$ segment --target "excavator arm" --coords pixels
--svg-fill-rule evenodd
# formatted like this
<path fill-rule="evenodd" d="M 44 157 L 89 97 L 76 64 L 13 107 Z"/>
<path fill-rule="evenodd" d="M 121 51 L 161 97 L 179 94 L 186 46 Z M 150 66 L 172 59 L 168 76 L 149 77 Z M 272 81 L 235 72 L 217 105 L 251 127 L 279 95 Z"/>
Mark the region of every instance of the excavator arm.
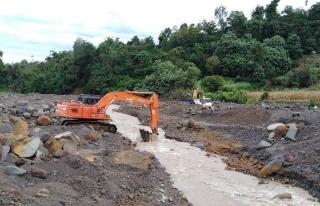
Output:
<path fill-rule="evenodd" d="M 98 112 L 103 111 L 104 111 L 115 101 L 128 101 L 137 103 L 149 106 L 151 119 L 150 126 L 152 130 L 152 132 L 157 134 L 158 132 L 159 110 L 159 105 L 158 96 L 156 93 L 152 92 L 145 92 L 125 91 L 116 91 L 107 94 L 100 99 L 95 105 L 98 111 Z M 145 98 L 138 95 L 151 95 L 150 99 Z"/>

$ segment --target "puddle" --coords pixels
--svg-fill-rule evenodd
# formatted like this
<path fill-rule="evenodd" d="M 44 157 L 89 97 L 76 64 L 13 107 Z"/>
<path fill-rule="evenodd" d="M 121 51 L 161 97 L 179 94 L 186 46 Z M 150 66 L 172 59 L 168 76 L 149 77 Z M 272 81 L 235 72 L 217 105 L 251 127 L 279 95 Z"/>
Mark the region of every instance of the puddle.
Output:
<path fill-rule="evenodd" d="M 142 126 L 137 118 L 132 116 L 113 111 L 117 106 L 112 104 L 107 112 L 111 117 L 117 126 L 119 133 L 137 143 L 137 150 L 152 152 L 163 166 L 164 166 L 174 182 L 174 186 L 180 190 L 194 206 L 220 205 L 229 206 L 255 205 L 264 206 L 286 206 L 290 205 L 295 206 L 305 205 L 316 206 L 320 206 L 320 204 L 312 201 L 313 198 L 303 189 L 271 181 L 267 184 L 258 184 L 259 180 L 254 176 L 243 174 L 238 172 L 225 170 L 226 164 L 222 161 L 223 157 L 217 155 L 208 157 L 205 152 L 196 147 L 191 146 L 190 144 L 164 138 L 164 131 L 159 129 L 158 139 L 150 143 L 146 143 L 140 142 L 140 128 L 150 130 L 149 126 Z M 273 198 L 274 196 L 288 192 L 292 195 L 292 199 L 282 200 Z"/>

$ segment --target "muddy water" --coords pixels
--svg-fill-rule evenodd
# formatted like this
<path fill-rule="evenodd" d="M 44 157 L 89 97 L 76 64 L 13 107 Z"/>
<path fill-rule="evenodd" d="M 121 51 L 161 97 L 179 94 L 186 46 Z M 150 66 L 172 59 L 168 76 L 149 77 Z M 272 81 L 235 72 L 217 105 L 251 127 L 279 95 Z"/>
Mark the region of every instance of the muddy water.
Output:
<path fill-rule="evenodd" d="M 193 205 L 198 206 L 220 205 L 229 206 L 254 205 L 277 205 L 281 205 L 285 206 L 290 205 L 294 206 L 307 205 L 312 205 L 316 206 L 320 205 L 319 203 L 314 202 L 312 197 L 305 191 L 301 189 L 271 181 L 266 184 L 258 184 L 259 180 L 255 177 L 237 172 L 225 170 L 225 163 L 222 161 L 223 157 L 219 156 L 212 156 L 208 157 L 205 152 L 187 143 L 178 142 L 174 140 L 165 139 L 163 130 L 159 129 L 159 136 L 151 143 L 144 143 L 140 142 L 139 128 L 150 129 L 148 127 L 140 125 L 138 119 L 132 116 L 113 111 L 113 109 L 118 107 L 113 104 L 107 112 L 111 117 L 118 128 L 119 133 L 137 143 L 137 150 L 146 151 L 153 153 L 171 176 L 175 187 L 182 191 L 183 193 Z M 274 198 L 275 196 L 284 193 L 291 193 L 292 199 L 282 200 L 278 198 Z"/>

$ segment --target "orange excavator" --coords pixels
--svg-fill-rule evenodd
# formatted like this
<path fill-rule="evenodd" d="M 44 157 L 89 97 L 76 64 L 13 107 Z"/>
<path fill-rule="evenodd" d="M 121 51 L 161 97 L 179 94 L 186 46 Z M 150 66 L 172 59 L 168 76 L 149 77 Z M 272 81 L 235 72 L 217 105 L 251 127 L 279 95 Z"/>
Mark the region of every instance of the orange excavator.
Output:
<path fill-rule="evenodd" d="M 151 121 L 150 126 L 153 133 L 158 134 L 159 108 L 158 95 L 153 92 L 120 91 L 116 91 L 107 94 L 103 96 L 87 95 L 80 95 L 78 100 L 61 100 L 57 102 L 55 113 L 56 117 L 62 118 L 61 125 L 86 124 L 91 124 L 105 128 L 108 131 L 112 133 L 116 133 L 117 129 L 115 125 L 108 122 L 112 119 L 106 114 L 106 111 L 111 104 L 115 101 L 126 101 L 133 102 L 149 106 L 150 111 Z M 151 98 L 146 98 L 147 95 Z"/>

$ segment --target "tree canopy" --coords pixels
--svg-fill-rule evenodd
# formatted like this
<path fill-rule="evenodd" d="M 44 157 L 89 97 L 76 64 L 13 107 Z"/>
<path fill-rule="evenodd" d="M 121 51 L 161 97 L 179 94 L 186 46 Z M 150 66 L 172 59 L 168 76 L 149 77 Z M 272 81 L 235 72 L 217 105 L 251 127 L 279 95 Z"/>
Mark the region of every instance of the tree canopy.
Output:
<path fill-rule="evenodd" d="M 90 93 L 103 93 L 115 90 L 148 90 L 156 91 L 165 96 L 175 91 L 192 90 L 199 79 L 205 79 L 206 87 L 212 88 L 217 78 L 216 76 L 238 80 L 253 82 L 265 85 L 270 83 L 302 87 L 311 85 L 302 82 L 318 83 L 317 68 L 297 70 L 295 68 L 302 56 L 320 52 L 320 3 L 313 4 L 309 10 L 297 9 L 287 6 L 282 12 L 278 11 L 279 0 L 272 0 L 266 7 L 258 6 L 252 11 L 251 17 L 246 17 L 242 11 L 232 11 L 228 12 L 226 7 L 220 6 L 212 12 L 215 19 L 205 20 L 197 24 L 183 24 L 177 27 L 165 28 L 158 37 L 158 43 L 154 41 L 152 37 L 140 38 L 136 35 L 126 43 L 114 38 L 107 38 L 97 46 L 85 40 L 80 38 L 75 41 L 70 51 L 51 51 L 50 55 L 42 62 L 28 62 L 24 60 L 18 63 L 10 64 L 4 64 L 1 59 L 2 53 L 0 51 L 0 90 L 5 88 L 19 92 L 32 92 L 65 94 L 79 90 Z"/>

